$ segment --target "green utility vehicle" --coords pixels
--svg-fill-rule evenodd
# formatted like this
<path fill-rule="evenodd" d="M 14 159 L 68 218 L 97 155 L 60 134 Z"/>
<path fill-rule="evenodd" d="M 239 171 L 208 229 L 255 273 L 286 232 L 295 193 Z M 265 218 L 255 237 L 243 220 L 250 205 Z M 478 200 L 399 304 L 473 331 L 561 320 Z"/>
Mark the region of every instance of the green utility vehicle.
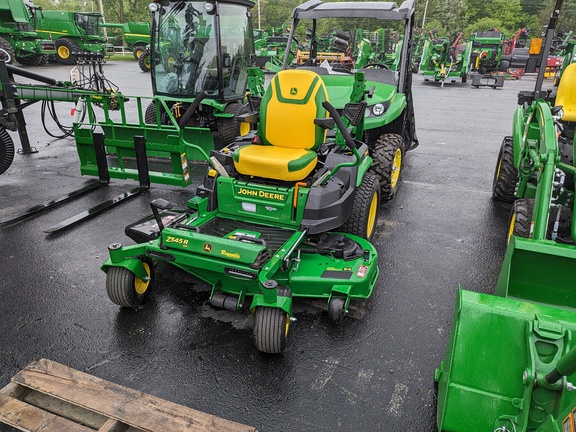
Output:
<path fill-rule="evenodd" d="M 571 96 L 576 82 L 576 65 L 569 65 L 560 81 L 555 104 L 546 99 L 549 93 L 540 91 L 545 70 L 540 70 L 534 92 L 520 92 L 519 105 L 514 115 L 512 134 L 504 139 L 495 169 L 493 196 L 498 201 L 513 202 L 508 237 L 509 241 L 494 296 L 459 289 L 453 323 L 445 356 L 436 372 L 438 387 L 437 423 L 439 431 L 494 431 L 541 432 L 574 431 L 576 412 L 576 331 L 575 272 L 576 264 L 575 177 L 574 142 L 576 119 L 576 106 Z M 557 0 L 548 28 L 544 53 L 548 53 L 562 2 Z"/>
<path fill-rule="evenodd" d="M 24 65 L 34 66 L 43 64 L 47 62 L 49 54 L 53 54 L 55 51 L 54 42 L 47 40 L 41 40 L 39 35 L 34 29 L 34 15 L 42 15 L 42 11 L 26 5 L 23 0 L 0 0 L 0 51 L 5 62 L 11 63 L 15 60 Z"/>
<path fill-rule="evenodd" d="M 35 14 L 35 23 L 36 31 L 44 38 L 53 40 L 56 48 L 56 59 L 59 63 L 70 65 L 77 63 L 77 52 L 86 52 L 106 54 L 106 40 L 101 34 L 101 27 L 102 15 L 95 13 L 72 12 L 62 11 L 43 11 L 42 14 Z"/>
<path fill-rule="evenodd" d="M 472 42 L 467 42 L 463 40 L 463 32 L 458 32 L 452 39 L 436 37 L 435 31 L 431 31 L 431 38 L 425 40 L 420 64 L 420 68 L 426 82 L 432 80 L 443 84 L 447 81 L 455 82 L 458 78 L 463 84 L 467 81 L 471 67 Z"/>
<path fill-rule="evenodd" d="M 329 18 L 339 18 L 338 22 L 344 32 L 360 27 L 356 19 L 362 19 L 363 25 L 371 24 L 380 28 L 399 28 L 404 40 L 411 43 L 402 43 L 399 55 L 398 70 L 392 70 L 386 63 L 370 63 L 355 71 L 364 73 L 370 93 L 367 99 L 368 107 L 363 129 L 358 129 L 358 138 L 367 143 L 371 157 L 374 159 L 373 171 L 380 179 L 382 200 L 391 200 L 396 193 L 402 177 L 403 160 L 406 152 L 418 146 L 415 128 L 415 122 L 411 87 L 412 75 L 410 66 L 411 58 L 414 10 L 414 2 L 410 0 L 405 1 L 399 6 L 391 2 L 324 2 L 316 0 L 311 0 L 293 9 L 290 40 L 294 39 L 300 30 L 309 28 L 309 57 L 305 62 L 293 63 L 287 53 L 284 59 L 283 69 L 296 68 L 310 69 L 318 73 L 326 86 L 332 104 L 340 111 L 348 103 L 355 84 L 355 72 L 345 68 L 331 67 L 328 61 L 324 61 L 320 58 L 316 30 L 320 25 L 318 21 Z M 344 28 L 345 23 L 351 27 Z"/>
<path fill-rule="evenodd" d="M 118 28 L 122 33 L 122 38 L 124 43 L 133 50 L 134 58 L 137 60 L 146 49 L 150 42 L 150 22 L 127 22 L 122 24 L 118 23 L 102 23 L 100 27 L 109 28 Z"/>

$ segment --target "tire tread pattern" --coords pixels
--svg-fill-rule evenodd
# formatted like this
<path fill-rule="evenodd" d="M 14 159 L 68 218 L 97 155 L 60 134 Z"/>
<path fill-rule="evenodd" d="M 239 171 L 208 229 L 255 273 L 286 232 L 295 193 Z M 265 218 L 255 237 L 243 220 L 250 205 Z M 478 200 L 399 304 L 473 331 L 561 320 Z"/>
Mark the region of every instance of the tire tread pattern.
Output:
<path fill-rule="evenodd" d="M 405 152 L 403 139 L 401 135 L 390 133 L 380 135 L 373 147 L 372 156 L 375 162 L 371 169 L 380 177 L 381 199 L 384 201 L 390 201 L 395 195 L 401 183 Z M 402 162 L 398 179 L 396 184 L 393 188 L 391 183 L 392 171 L 395 153 L 399 147 L 402 153 Z"/>
<path fill-rule="evenodd" d="M 494 200 L 506 203 L 512 203 L 516 200 L 515 192 L 518 181 L 518 172 L 514 164 L 514 159 L 513 138 L 510 136 L 506 136 L 503 140 L 495 169 L 492 192 L 492 196 Z M 500 167 L 500 171 L 498 173 L 498 167 Z"/>
<path fill-rule="evenodd" d="M 378 176 L 369 170 L 365 175 L 361 184 L 356 190 L 352 207 L 352 212 L 344 224 L 340 228 L 341 232 L 349 233 L 370 240 L 367 235 L 367 224 L 369 215 L 370 207 L 374 193 L 380 194 L 380 185 Z M 375 223 L 376 224 L 378 213 L 377 213 Z M 371 235 L 373 235 L 375 230 L 374 228 Z M 378 208 L 379 206 L 379 196 L 378 198 Z"/>

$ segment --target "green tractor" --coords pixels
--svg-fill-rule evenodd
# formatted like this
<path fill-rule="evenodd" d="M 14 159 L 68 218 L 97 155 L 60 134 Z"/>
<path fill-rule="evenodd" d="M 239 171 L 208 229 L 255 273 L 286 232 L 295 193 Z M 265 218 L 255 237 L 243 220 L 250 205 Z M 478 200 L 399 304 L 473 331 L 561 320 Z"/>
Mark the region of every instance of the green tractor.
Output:
<path fill-rule="evenodd" d="M 508 245 L 494 295 L 459 290 L 453 323 L 445 356 L 436 372 L 438 387 L 437 423 L 439 431 L 505 431 L 530 432 L 574 431 L 576 415 L 576 332 L 575 272 L 576 264 L 575 178 L 576 172 L 574 145 L 576 118 L 576 106 L 571 96 L 576 82 L 576 65 L 569 65 L 561 79 L 554 103 L 547 99 L 549 92 L 540 91 L 545 70 L 540 70 L 534 92 L 520 92 L 519 105 L 514 115 L 512 135 L 504 138 L 496 166 L 493 191 L 494 200 L 513 203 L 508 234 Z M 545 53 L 548 53 L 562 2 L 557 0 L 547 32 Z"/>
<path fill-rule="evenodd" d="M 372 170 L 380 179 L 382 200 L 391 200 L 397 192 L 401 180 L 405 153 L 418 145 L 416 134 L 411 87 L 412 75 L 410 66 L 412 43 L 405 43 L 401 45 L 397 70 L 392 70 L 385 62 L 367 63 L 360 69 L 351 70 L 341 67 L 332 67 L 329 61 L 322 60 L 316 29 L 321 27 L 320 21 L 331 18 L 339 18 L 339 25 L 350 27 L 341 29 L 345 32 L 358 28 L 357 18 L 380 28 L 400 29 L 404 41 L 412 41 L 414 13 L 414 2 L 410 0 L 403 2 L 399 7 L 394 3 L 354 2 L 325 2 L 311 0 L 293 9 L 290 40 L 294 40 L 299 29 L 309 29 L 309 55 L 306 61 L 299 63 L 292 62 L 287 52 L 282 69 L 301 68 L 312 70 L 319 74 L 327 89 L 331 102 L 338 110 L 342 110 L 349 101 L 355 85 L 355 72 L 362 72 L 371 91 L 367 100 L 368 105 L 363 129 L 358 131 L 363 142 L 367 143 L 374 164 Z"/>
<path fill-rule="evenodd" d="M 425 82 L 432 80 L 444 84 L 446 80 L 454 82 L 458 79 L 465 84 L 470 73 L 471 63 L 472 43 L 463 41 L 462 39 L 463 33 L 459 31 L 452 39 L 446 38 L 436 37 L 437 28 L 431 32 L 430 38 L 425 39 L 419 67 L 423 74 Z"/>
<path fill-rule="evenodd" d="M 134 58 L 137 60 L 143 52 L 145 52 L 150 42 L 150 22 L 128 22 L 124 23 L 101 23 L 101 27 L 108 28 L 116 28 L 121 30 L 123 42 L 133 51 Z"/>
<path fill-rule="evenodd" d="M 56 60 L 60 63 L 68 65 L 76 64 L 79 52 L 101 53 L 104 57 L 107 48 L 106 44 L 106 40 L 101 34 L 101 29 L 102 15 L 95 13 L 91 13 L 60 11 L 43 11 L 42 14 L 35 14 L 35 27 L 37 32 L 45 38 L 53 40 L 56 48 Z"/>
<path fill-rule="evenodd" d="M 5 62 L 12 63 L 16 60 L 22 65 L 31 66 L 41 65 L 47 63 L 49 54 L 53 54 L 55 49 L 53 41 L 47 40 L 41 40 L 41 36 L 34 30 L 34 16 L 39 15 L 43 15 L 41 9 L 28 6 L 23 0 L 0 0 L 0 52 Z"/>

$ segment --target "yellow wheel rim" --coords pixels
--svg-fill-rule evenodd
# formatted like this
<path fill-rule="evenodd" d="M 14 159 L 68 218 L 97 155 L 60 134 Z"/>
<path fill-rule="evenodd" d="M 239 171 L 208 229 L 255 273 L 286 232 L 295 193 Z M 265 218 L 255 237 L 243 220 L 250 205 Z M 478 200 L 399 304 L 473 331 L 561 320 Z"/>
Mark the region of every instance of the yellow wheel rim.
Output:
<path fill-rule="evenodd" d="M 375 227 L 376 223 L 376 218 L 378 207 L 378 194 L 374 193 L 371 201 L 368 216 L 366 234 L 368 239 L 371 237 Z"/>
<path fill-rule="evenodd" d="M 144 281 L 137 277 L 135 277 L 134 286 L 135 290 L 138 295 L 142 295 L 146 292 L 148 288 L 150 283 L 150 279 L 146 281 Z M 149 278 L 150 278 L 150 269 L 149 264 L 144 262 L 145 263 L 142 263 L 148 277 Z"/>
<path fill-rule="evenodd" d="M 66 46 L 62 46 L 58 48 L 57 52 L 61 59 L 67 59 L 70 55 L 70 51 Z"/>
<path fill-rule="evenodd" d="M 290 318 L 288 314 L 286 314 L 285 331 L 285 337 L 289 336 L 288 335 L 290 323 Z"/>
<path fill-rule="evenodd" d="M 502 158 L 499 158 L 498 165 L 497 167 L 495 179 L 497 180 L 499 177 L 500 172 L 501 170 L 502 162 Z"/>
<path fill-rule="evenodd" d="M 400 175 L 402 163 L 402 152 L 400 148 L 398 148 L 395 152 L 393 162 L 391 176 L 391 188 L 395 188 L 398 182 Z"/>
<path fill-rule="evenodd" d="M 516 214 L 517 213 L 513 212 L 509 228 L 507 242 L 509 244 L 511 238 L 514 232 L 515 225 L 516 219 Z"/>
<path fill-rule="evenodd" d="M 137 49 L 135 55 L 136 53 L 136 58 L 140 57 L 140 55 L 141 55 L 143 51 L 142 49 Z"/>
<path fill-rule="evenodd" d="M 240 122 L 240 136 L 243 136 L 249 133 L 250 131 L 250 125 L 251 124 L 242 122 L 241 124 Z"/>

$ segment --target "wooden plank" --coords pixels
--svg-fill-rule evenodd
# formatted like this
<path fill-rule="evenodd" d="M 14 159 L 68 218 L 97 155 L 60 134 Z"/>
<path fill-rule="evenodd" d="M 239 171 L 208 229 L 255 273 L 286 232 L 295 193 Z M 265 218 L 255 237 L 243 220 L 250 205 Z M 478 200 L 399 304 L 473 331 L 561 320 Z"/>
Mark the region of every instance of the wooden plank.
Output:
<path fill-rule="evenodd" d="M 98 429 L 98 432 L 124 432 L 128 429 L 128 425 L 122 423 L 118 421 L 113 419 L 109 419 L 102 427 Z"/>
<path fill-rule="evenodd" d="M 54 414 L 68 419 L 97 430 L 109 419 L 102 415 L 58 399 L 46 394 L 31 390 L 29 394 L 21 400 L 27 403 Z"/>
<path fill-rule="evenodd" d="M 22 400 L 31 390 L 27 388 L 11 382 L 1 389 L 0 388 L 0 393 L 4 394 L 11 397 Z"/>
<path fill-rule="evenodd" d="M 256 432 L 254 428 L 186 407 L 131 389 L 116 384 L 73 369 L 64 365 L 44 359 L 32 363 L 13 377 L 13 382 L 85 408 L 147 432 L 186 431 Z"/>
<path fill-rule="evenodd" d="M 42 410 L 38 408 L 4 394 L 0 393 L 0 421 L 25 432 L 44 432 L 48 431 L 69 432 L 94 432 L 94 430 Z"/>

